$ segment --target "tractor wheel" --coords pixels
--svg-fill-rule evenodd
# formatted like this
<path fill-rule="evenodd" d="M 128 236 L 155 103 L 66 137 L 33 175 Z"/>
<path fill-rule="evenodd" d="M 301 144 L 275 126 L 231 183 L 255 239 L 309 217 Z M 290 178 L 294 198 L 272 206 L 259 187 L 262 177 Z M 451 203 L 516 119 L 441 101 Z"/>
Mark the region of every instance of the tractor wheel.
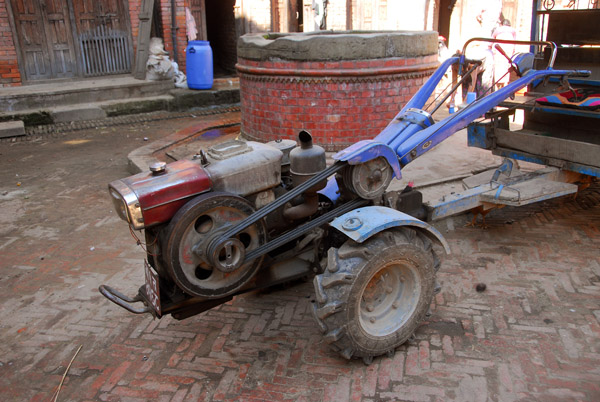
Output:
<path fill-rule="evenodd" d="M 348 239 L 339 249 L 331 248 L 328 252 L 327 270 L 314 278 L 316 302 L 313 306 L 316 320 L 324 333 L 326 342 L 347 359 L 355 357 L 361 358 L 368 364 L 374 357 L 384 354 L 393 354 L 395 349 L 410 338 L 428 311 L 434 292 L 436 271 L 439 266 L 439 261 L 428 238 L 411 228 L 402 227 L 383 231 L 360 244 Z"/>

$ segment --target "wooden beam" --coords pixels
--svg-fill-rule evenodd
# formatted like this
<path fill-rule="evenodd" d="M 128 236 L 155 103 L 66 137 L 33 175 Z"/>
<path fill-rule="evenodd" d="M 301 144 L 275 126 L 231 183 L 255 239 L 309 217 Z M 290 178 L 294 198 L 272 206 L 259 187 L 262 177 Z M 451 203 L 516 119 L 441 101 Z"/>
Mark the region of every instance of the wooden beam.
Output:
<path fill-rule="evenodd" d="M 138 17 L 139 19 L 139 25 L 137 43 L 137 47 L 134 70 L 133 74 L 136 79 L 145 79 L 146 73 L 146 65 L 149 55 L 149 45 L 152 22 L 154 4 L 154 0 L 142 0 L 141 9 Z"/>
<path fill-rule="evenodd" d="M 549 137 L 546 133 L 527 130 L 512 131 L 500 129 L 496 129 L 496 136 L 497 146 L 522 151 L 531 154 L 596 167 L 600 167 L 600 161 L 598 157 L 600 154 L 600 145 L 587 142 L 574 141 L 566 139 Z"/>
<path fill-rule="evenodd" d="M 346 0 L 346 30 L 352 30 L 352 0 Z"/>

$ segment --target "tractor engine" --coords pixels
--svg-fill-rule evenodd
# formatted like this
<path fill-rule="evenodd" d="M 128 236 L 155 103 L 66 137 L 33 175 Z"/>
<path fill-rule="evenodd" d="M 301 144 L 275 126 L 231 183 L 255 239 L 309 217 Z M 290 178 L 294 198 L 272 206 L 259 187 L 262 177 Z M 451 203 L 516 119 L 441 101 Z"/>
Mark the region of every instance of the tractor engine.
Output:
<path fill-rule="evenodd" d="M 256 286 L 253 282 L 257 273 L 264 265 L 265 253 L 257 257 L 247 258 L 248 254 L 266 244 L 272 237 L 282 234 L 319 212 L 319 190 L 325 187 L 326 181 L 320 182 L 260 220 L 250 225 L 232 237 L 222 238 L 223 233 L 258 210 L 326 168 L 325 153 L 321 147 L 312 145 L 312 136 L 304 130 L 299 136 L 299 147 L 295 141 L 281 140 L 266 144 L 233 140 L 216 145 L 196 155 L 190 160 L 182 160 L 167 164 L 163 162 L 153 164 L 149 171 L 109 183 L 109 190 L 117 212 L 135 230 L 144 230 L 148 262 L 159 275 L 160 294 L 174 302 L 179 298 L 221 299 Z M 315 240 L 314 233 L 309 241 Z"/>

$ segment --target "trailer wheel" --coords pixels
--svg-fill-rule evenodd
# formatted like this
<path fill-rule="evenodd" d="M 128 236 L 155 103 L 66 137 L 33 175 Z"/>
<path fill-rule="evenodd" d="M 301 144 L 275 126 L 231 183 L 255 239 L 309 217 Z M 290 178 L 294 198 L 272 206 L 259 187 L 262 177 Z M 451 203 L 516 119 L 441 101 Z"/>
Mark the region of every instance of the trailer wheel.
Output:
<path fill-rule="evenodd" d="M 326 342 L 347 359 L 355 357 L 361 358 L 369 364 L 375 356 L 393 353 L 395 349 L 411 337 L 428 310 L 434 293 L 435 275 L 439 262 L 428 238 L 412 229 L 404 227 L 387 230 L 376 235 L 360 244 L 348 239 L 339 249 L 331 248 L 328 252 L 327 270 L 314 278 L 316 302 L 313 306 L 316 320 L 324 333 Z"/>

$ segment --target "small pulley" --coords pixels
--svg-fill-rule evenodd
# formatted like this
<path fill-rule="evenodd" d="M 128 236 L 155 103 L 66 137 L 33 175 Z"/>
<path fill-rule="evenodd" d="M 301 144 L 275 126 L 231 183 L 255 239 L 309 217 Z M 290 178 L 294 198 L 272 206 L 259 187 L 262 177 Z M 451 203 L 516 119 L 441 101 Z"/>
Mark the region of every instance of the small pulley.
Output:
<path fill-rule="evenodd" d="M 381 196 L 387 188 L 393 177 L 393 172 L 392 168 L 384 157 L 379 157 L 363 163 L 349 166 L 343 173 L 343 180 L 346 186 L 362 199 L 375 199 Z"/>
<path fill-rule="evenodd" d="M 222 272 L 227 273 L 233 272 L 241 266 L 245 257 L 245 247 L 241 240 L 237 238 L 229 238 L 222 241 L 218 241 L 214 244 L 211 243 L 208 249 L 207 256 L 212 266 Z"/>

